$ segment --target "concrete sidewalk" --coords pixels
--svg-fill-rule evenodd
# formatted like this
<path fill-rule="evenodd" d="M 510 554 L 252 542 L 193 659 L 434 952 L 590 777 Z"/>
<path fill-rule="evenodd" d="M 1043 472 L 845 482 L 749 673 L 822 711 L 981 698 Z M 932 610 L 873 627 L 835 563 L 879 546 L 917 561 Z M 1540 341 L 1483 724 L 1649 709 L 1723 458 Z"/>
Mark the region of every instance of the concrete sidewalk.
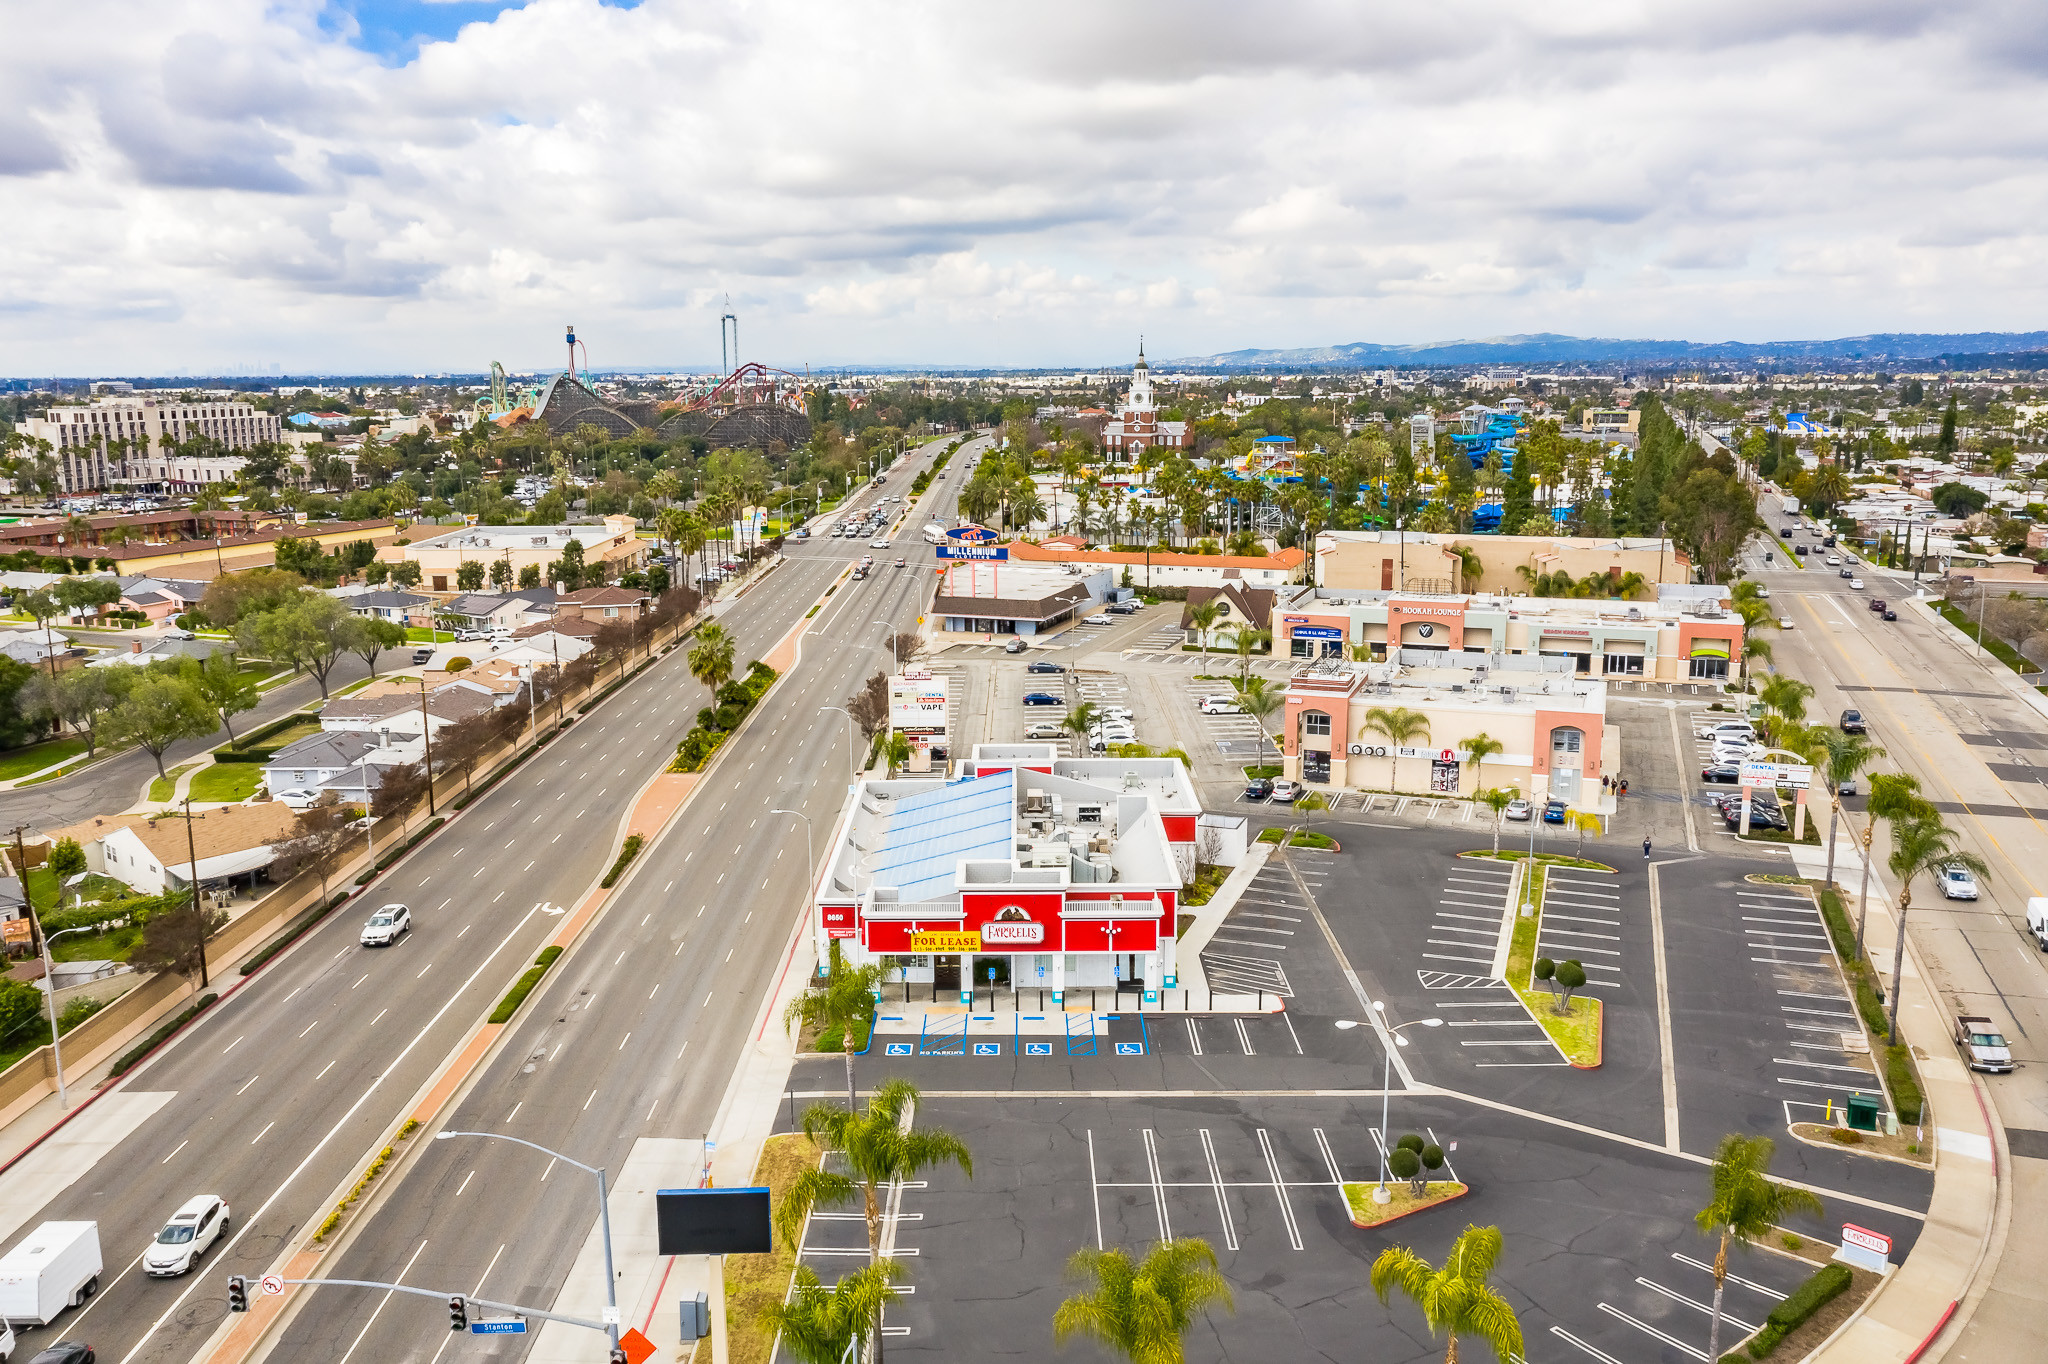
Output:
<path fill-rule="evenodd" d="M 1940 1355 L 1920 1353 L 1939 1335 L 1983 1268 L 1996 1230 L 2001 1200 L 1998 1154 L 2005 1141 L 1973 1076 L 1954 1055 L 1945 1007 L 1929 983 L 1908 935 L 1898 1024 L 1902 1041 L 1912 1048 L 1934 1125 L 1936 1156 L 1934 1188 L 1923 1227 L 1907 1259 L 1809 1359 L 1820 1364 L 1881 1364 Z M 1891 984 L 1897 919 L 1881 868 L 1872 867 L 1866 944 L 1888 990 Z M 1836 884 L 1853 919 L 1862 867 L 1860 849 L 1843 839 L 1836 845 Z M 1826 849 L 1795 845 L 1791 858 L 1799 874 L 1816 880 L 1826 875 Z"/>

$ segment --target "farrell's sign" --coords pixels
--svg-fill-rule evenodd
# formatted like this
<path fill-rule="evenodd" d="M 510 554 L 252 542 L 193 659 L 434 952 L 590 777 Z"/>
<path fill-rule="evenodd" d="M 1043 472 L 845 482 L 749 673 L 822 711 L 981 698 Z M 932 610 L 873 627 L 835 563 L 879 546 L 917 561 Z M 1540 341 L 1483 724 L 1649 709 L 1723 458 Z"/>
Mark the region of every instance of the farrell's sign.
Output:
<path fill-rule="evenodd" d="M 1045 935 L 1044 926 L 1037 921 L 998 921 L 986 923 L 981 927 L 980 934 L 984 948 L 1037 945 L 1043 942 Z"/>

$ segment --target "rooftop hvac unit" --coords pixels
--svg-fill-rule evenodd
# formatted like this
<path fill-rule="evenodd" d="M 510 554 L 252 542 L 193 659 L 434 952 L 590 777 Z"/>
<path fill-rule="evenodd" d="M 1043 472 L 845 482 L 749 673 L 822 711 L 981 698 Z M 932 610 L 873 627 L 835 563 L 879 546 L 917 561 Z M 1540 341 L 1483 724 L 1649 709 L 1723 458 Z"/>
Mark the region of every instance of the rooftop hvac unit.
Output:
<path fill-rule="evenodd" d="M 1087 861 L 1096 871 L 1095 880 L 1102 882 L 1112 881 L 1114 875 L 1109 855 L 1105 853 L 1091 853 Z"/>
<path fill-rule="evenodd" d="M 1040 789 L 1027 789 L 1024 811 L 1034 813 L 1047 811 L 1050 806 L 1045 792 Z"/>
<path fill-rule="evenodd" d="M 1079 804 L 1076 809 L 1076 821 L 1081 824 L 1101 824 L 1103 807 L 1099 804 Z"/>
<path fill-rule="evenodd" d="M 1466 688 L 1465 684 L 1452 684 L 1450 689 L 1453 694 L 1461 694 L 1465 692 Z"/>

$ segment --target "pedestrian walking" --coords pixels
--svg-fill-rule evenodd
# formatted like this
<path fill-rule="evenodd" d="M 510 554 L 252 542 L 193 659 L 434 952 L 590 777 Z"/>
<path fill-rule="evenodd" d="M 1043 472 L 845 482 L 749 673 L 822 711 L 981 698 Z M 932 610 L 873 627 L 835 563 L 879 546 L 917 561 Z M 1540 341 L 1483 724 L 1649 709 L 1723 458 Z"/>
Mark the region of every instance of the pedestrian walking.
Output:
<path fill-rule="evenodd" d="M 1606 791 L 1610 789 L 1610 779 L 1608 775 L 1603 775 L 1602 782 L 1603 791 Z"/>
<path fill-rule="evenodd" d="M 1650 837 L 1646 836 L 1643 841 L 1643 855 L 1645 860 L 1649 860 L 1651 856 L 1652 846 L 1652 842 Z"/>

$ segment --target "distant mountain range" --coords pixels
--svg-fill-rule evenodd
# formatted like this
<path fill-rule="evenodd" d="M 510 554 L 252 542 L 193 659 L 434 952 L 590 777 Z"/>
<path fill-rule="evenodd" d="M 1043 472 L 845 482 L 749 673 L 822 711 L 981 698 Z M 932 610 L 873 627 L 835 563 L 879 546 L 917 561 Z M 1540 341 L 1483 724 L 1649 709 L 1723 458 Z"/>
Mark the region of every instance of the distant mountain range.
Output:
<path fill-rule="evenodd" d="M 1656 365 L 1729 363 L 1786 364 L 1815 361 L 1912 362 L 1966 356 L 1981 363 L 1985 357 L 2048 350 L 2048 330 L 2018 333 L 1887 333 L 1822 340 L 1798 340 L 1758 343 L 1576 337 L 1544 333 L 1404 345 L 1360 343 L 1288 349 L 1250 349 L 1158 361 L 1162 369 L 1360 368 L 1505 364 L 1590 365 Z"/>

